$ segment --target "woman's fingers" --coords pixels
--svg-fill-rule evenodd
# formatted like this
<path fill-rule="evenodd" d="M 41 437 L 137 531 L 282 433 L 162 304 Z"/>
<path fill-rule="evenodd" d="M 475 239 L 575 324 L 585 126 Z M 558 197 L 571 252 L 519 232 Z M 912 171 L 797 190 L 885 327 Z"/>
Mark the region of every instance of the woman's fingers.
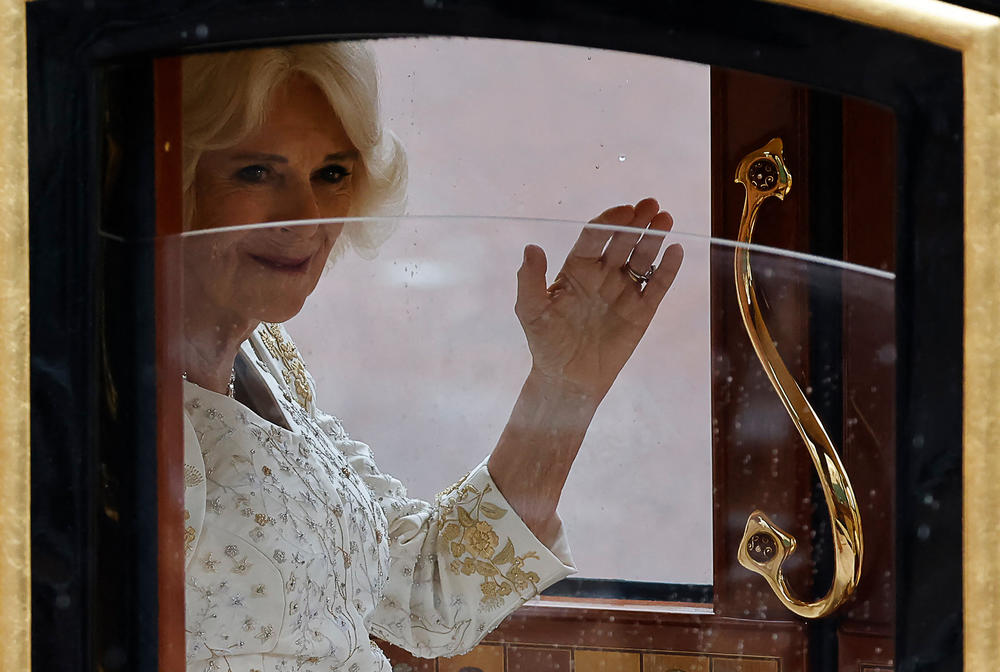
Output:
<path fill-rule="evenodd" d="M 545 278 L 547 263 L 544 251 L 538 245 L 527 245 L 524 250 L 522 264 L 517 273 L 517 295 L 515 305 L 515 313 L 522 323 L 529 323 L 542 313 L 547 306 L 549 297 L 547 291 Z"/>
<path fill-rule="evenodd" d="M 610 208 L 590 222 L 628 227 L 627 231 L 608 231 L 587 227 L 581 232 L 569 255 L 565 268 L 590 268 L 586 275 L 591 279 L 585 283 L 599 289 L 600 297 L 612 302 L 624 292 L 636 298 L 650 297 L 653 301 L 643 301 L 644 305 L 652 303 L 654 309 L 671 284 L 679 266 L 683 254 L 679 246 L 672 246 L 670 256 L 665 255 L 663 262 L 667 267 L 654 273 L 647 284 L 634 286 L 642 292 L 626 292 L 627 288 L 634 282 L 624 269 L 626 261 L 635 273 L 641 275 L 649 271 L 663 243 L 664 234 L 672 229 L 673 221 L 669 213 L 659 211 L 659 205 L 654 198 L 644 198 L 634 206 L 624 205 Z M 519 305 L 522 292 L 525 297 L 525 311 L 532 300 L 541 312 L 544 308 L 544 300 L 558 295 L 562 286 L 558 277 L 544 298 L 536 288 L 544 286 L 544 254 L 541 279 L 535 279 L 530 282 L 532 289 L 522 288 L 521 276 L 533 274 L 527 249 L 524 264 L 519 272 Z M 572 260 L 598 263 L 572 264 Z"/>
<path fill-rule="evenodd" d="M 608 240 L 613 232 L 586 226 L 582 231 L 570 252 L 570 256 L 586 259 L 597 259 L 601 257 Z M 634 217 L 635 208 L 630 205 L 619 205 L 605 211 L 590 222 L 595 223 L 622 226 L 626 226 L 630 224 Z"/>
<path fill-rule="evenodd" d="M 641 301 L 650 318 L 655 311 L 661 301 L 671 286 L 680 268 L 684 255 L 682 246 L 678 244 L 672 244 L 664 252 L 660 264 L 641 293 Z"/>
<path fill-rule="evenodd" d="M 642 233 L 660 209 L 656 199 L 646 198 L 636 204 L 632 220 L 625 225 L 634 228 L 634 232 L 614 232 L 602 258 L 609 268 L 614 269 L 623 266 L 639 239 Z"/>
<path fill-rule="evenodd" d="M 657 257 L 660 248 L 664 240 L 664 235 L 650 232 L 669 232 L 674 224 L 671 215 L 666 212 L 659 212 L 652 219 L 642 237 L 634 247 L 627 263 L 636 273 L 641 274 L 646 273 Z"/>

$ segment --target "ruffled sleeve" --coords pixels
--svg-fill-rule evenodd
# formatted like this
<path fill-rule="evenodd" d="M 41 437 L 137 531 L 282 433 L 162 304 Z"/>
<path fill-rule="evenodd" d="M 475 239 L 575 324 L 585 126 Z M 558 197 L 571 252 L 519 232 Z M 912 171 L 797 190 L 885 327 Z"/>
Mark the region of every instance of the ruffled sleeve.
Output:
<path fill-rule="evenodd" d="M 371 633 L 423 657 L 454 656 L 472 648 L 516 608 L 552 584 L 575 571 L 562 529 L 551 550 L 536 538 L 509 505 L 490 476 L 485 460 L 464 478 L 437 496 L 435 504 L 408 498 L 402 483 L 378 470 L 369 447 L 361 442 L 345 440 L 337 442 L 350 464 L 370 488 L 386 517 L 390 555 L 389 576 L 380 604 L 368 620 Z M 322 424 L 334 423 L 340 429 L 338 420 L 317 412 L 317 420 Z"/>

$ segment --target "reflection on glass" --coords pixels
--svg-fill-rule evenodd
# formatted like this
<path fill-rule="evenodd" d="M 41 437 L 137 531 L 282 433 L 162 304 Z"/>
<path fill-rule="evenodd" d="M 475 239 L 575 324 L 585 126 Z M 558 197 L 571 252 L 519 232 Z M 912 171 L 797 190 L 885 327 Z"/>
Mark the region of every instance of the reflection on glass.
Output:
<path fill-rule="evenodd" d="M 320 478 L 346 467 L 375 475 L 368 447 L 344 440 L 344 427 L 376 449 L 380 473 L 368 482 L 387 505 L 417 518 L 409 532 L 417 535 L 422 507 L 397 498 L 399 482 L 382 479 L 381 469 L 414 486 L 412 495 L 433 501 L 435 483 L 455 481 L 495 445 L 531 358 L 513 308 L 518 283 L 511 276 L 527 240 L 541 241 L 551 253 L 572 246 L 579 232 L 576 224 L 536 220 L 505 220 L 501 230 L 491 218 L 401 218 L 373 261 L 349 255 L 330 265 L 302 311 L 285 328 L 264 324 L 242 345 L 236 363 L 236 399 L 187 385 L 186 411 L 208 461 L 205 520 L 221 524 L 229 511 L 242 532 L 219 535 L 217 552 L 204 537 L 196 538 L 188 573 L 236 587 L 254 559 L 279 573 L 299 568 L 308 581 L 318 581 L 307 568 L 347 577 L 348 566 L 329 567 L 318 560 L 333 547 L 337 558 L 350 557 L 350 542 L 303 542 L 312 523 L 326 531 L 336 518 L 338 504 L 328 509 Z M 690 398 L 704 375 L 688 361 L 704 343 L 693 343 L 682 326 L 687 319 L 708 318 L 706 306 L 684 305 L 685 277 L 694 268 L 711 273 L 712 286 L 731 286 L 732 244 L 673 234 L 685 249 L 685 270 L 596 415 L 559 508 L 577 567 L 583 571 L 605 562 L 617 578 L 636 566 L 652 568 L 640 580 L 662 580 L 672 553 L 694 550 L 682 537 L 711 527 L 710 500 L 687 489 L 687 469 L 707 468 L 715 422 L 696 422 L 683 416 L 708 400 Z M 863 314 L 886 310 L 892 303 L 892 275 L 759 248 L 752 253 L 762 295 L 770 306 L 786 301 L 790 287 L 807 290 L 821 303 L 836 297 Z M 439 509 L 446 543 L 436 545 L 441 576 L 471 577 L 481 604 L 490 569 L 478 563 L 504 559 L 499 521 L 508 520 L 510 502 L 481 500 L 472 492 L 452 509 Z M 746 469 L 776 469 L 783 458 L 769 448 L 796 438 L 770 392 L 766 377 L 750 376 L 754 389 L 733 386 L 732 394 L 765 400 L 729 429 L 733 445 L 761 446 L 774 465 L 746 463 Z M 323 433 L 354 450 L 345 466 L 332 458 L 310 466 L 316 455 L 334 456 L 301 439 Z M 238 233 L 282 238 L 316 228 L 310 224 L 247 229 Z M 615 539 L 639 540 L 655 561 L 643 566 L 644 552 L 623 560 Z M 183 245 L 224 246 L 227 232 L 187 236 Z M 510 567 L 523 560 L 527 579 L 550 580 L 531 568 L 519 540 Z M 885 343 L 867 355 L 872 370 L 889 365 Z M 738 365 L 717 351 L 713 367 L 725 371 Z M 478 240 L 488 254 L 455 255 Z M 304 477 L 311 487 L 297 492 L 290 483 Z M 715 311 L 736 315 L 736 301 Z M 392 536 L 389 528 L 370 527 L 372 534 Z M 433 549 L 416 547 L 414 552 L 434 558 Z M 687 446 L 678 436 L 703 436 Z M 668 519 L 670 505 L 679 511 Z"/>
<path fill-rule="evenodd" d="M 193 232 L 183 242 L 185 456 L 187 521 L 187 623 L 189 660 L 196 664 L 232 657 L 247 665 L 266 655 L 270 667 L 284 658 L 349 669 L 381 669 L 386 661 L 369 639 L 373 634 L 421 655 L 448 656 L 469 649 L 511 611 L 574 570 L 564 529 L 555 511 L 564 482 L 595 412 L 647 328 L 681 265 L 681 246 L 660 247 L 673 219 L 652 198 L 607 209 L 593 221 L 618 228 L 583 229 L 555 277 L 546 279 L 546 254 L 536 245 L 525 246 L 517 276 L 516 310 L 532 359 L 508 420 L 487 459 L 430 503 L 408 498 L 402 484 L 378 469 L 367 445 L 349 439 L 340 421 L 318 407 L 311 377 L 282 323 L 298 314 L 332 253 L 347 240 L 369 246 L 377 237 L 357 221 L 347 227 L 337 218 L 398 210 L 406 163 L 399 143 L 379 126 L 373 59 L 365 45 L 344 43 L 187 58 L 184 67 L 185 228 Z M 230 638 L 235 627 L 248 634 L 237 643 Z M 247 227 L 258 222 L 284 222 L 270 227 Z"/>
<path fill-rule="evenodd" d="M 452 113 L 440 93 L 388 109 L 408 147 L 381 120 L 372 46 L 365 43 L 339 43 L 186 57 L 184 65 L 184 226 L 180 248 L 184 322 L 182 352 L 185 428 L 186 621 L 188 669 L 386 670 L 374 637 L 424 657 L 455 656 L 475 646 L 520 605 L 574 572 L 631 598 L 630 584 L 706 587 L 699 598 L 651 589 L 639 599 L 689 602 L 688 613 L 710 614 L 713 550 L 726 529 L 713 531 L 713 449 L 745 454 L 741 477 L 758 472 L 768 484 L 785 465 L 778 448 L 794 434 L 761 377 L 746 373 L 748 343 L 721 338 L 719 325 L 738 315 L 732 290 L 732 247 L 703 235 L 708 219 L 708 175 L 701 171 L 709 157 L 706 114 L 686 132 L 662 133 L 662 111 L 645 101 L 654 88 L 639 83 L 665 61 L 602 54 L 605 71 L 586 70 L 594 51 L 548 48 L 554 63 L 580 79 L 616 77 L 621 87 L 606 102 L 624 119 L 638 94 L 651 125 L 623 124 L 620 141 L 604 141 L 601 114 L 539 114 L 556 93 L 545 91 L 505 109 L 516 132 L 494 133 L 501 120 Z M 891 311 L 892 275 L 763 249 L 753 251 L 761 294 L 785 309 L 772 331 L 792 345 L 814 320 L 797 297 L 851 306 L 865 314 Z M 399 85 L 402 55 L 436 58 L 411 40 L 378 44 Z M 532 53 L 544 47 L 484 42 L 479 58 Z M 539 120 L 571 130 L 553 145 L 531 126 Z M 762 492 L 762 505 L 799 495 L 800 485 L 790 482 L 787 493 Z M 612 161 L 578 167 L 595 142 Z M 649 150 L 653 142 L 676 142 L 676 157 Z M 405 131 L 427 100 L 437 111 Z M 467 133 L 467 142 L 442 143 L 447 129 Z M 454 60 L 455 41 L 431 42 Z M 636 178 L 603 177 L 627 165 Z M 413 210 L 434 216 L 401 216 L 408 196 Z M 430 180 L 437 166 L 447 166 L 445 182 Z M 494 188 L 511 175 L 523 188 Z M 661 201 L 643 198 L 645 178 Z M 492 80 L 494 96 L 511 77 Z M 747 591 L 760 590 L 747 572 Z M 699 642 L 711 649 L 710 628 Z"/>
<path fill-rule="evenodd" d="M 441 487 L 442 472 L 454 480 L 496 443 L 532 360 L 514 310 L 517 287 L 515 274 L 527 243 L 540 245 L 551 259 L 562 259 L 572 247 L 580 225 L 563 222 L 480 218 L 405 218 L 371 261 L 350 254 L 335 262 L 298 317 L 287 323 L 327 403 L 348 421 L 352 432 L 376 447 L 380 465 L 404 481 L 413 495 L 430 500 Z M 593 419 L 558 508 L 571 540 L 602 539 L 602 544 L 572 544 L 579 577 L 693 584 L 711 584 L 711 447 L 708 327 L 708 247 L 684 244 L 686 258 L 669 296 Z"/>

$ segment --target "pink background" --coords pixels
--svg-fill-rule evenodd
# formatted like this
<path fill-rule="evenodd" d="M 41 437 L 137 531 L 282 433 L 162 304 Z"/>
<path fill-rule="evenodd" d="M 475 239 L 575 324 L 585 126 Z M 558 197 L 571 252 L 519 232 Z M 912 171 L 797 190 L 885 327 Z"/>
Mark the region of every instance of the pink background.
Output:
<path fill-rule="evenodd" d="M 525 243 L 540 243 L 548 254 L 550 280 L 579 230 L 579 224 L 506 220 L 501 217 L 551 218 L 584 222 L 608 206 L 653 195 L 674 215 L 676 232 L 708 236 L 710 209 L 710 96 L 708 67 L 663 59 L 582 48 L 500 41 L 435 38 L 386 40 L 375 44 L 382 74 L 383 116 L 407 146 L 410 167 L 409 214 L 427 216 L 404 220 L 373 262 L 348 253 L 327 274 L 301 314 L 288 324 L 318 384 L 321 406 L 342 418 L 353 436 L 372 445 L 381 467 L 406 483 L 412 495 L 427 499 L 459 478 L 490 452 L 531 362 L 513 311 L 516 272 Z M 682 235 L 686 256 L 683 269 L 641 344 L 597 414 L 559 505 L 581 576 L 710 584 L 712 521 L 708 245 L 701 239 Z M 479 215 L 502 219 L 449 219 L 443 215 Z"/>

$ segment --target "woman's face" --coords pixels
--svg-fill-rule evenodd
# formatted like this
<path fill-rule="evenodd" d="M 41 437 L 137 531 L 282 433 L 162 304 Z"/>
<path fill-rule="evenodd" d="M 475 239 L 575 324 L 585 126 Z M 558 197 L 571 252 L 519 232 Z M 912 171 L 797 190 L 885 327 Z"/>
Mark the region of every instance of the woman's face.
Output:
<path fill-rule="evenodd" d="M 204 152 L 197 167 L 194 186 L 195 209 L 191 229 L 204 230 L 280 221 L 340 217 L 347 215 L 353 198 L 351 174 L 359 158 L 341 123 L 320 89 L 305 77 L 295 76 L 277 90 L 270 102 L 270 112 L 263 126 L 244 141 L 228 149 Z M 228 322 L 235 326 L 248 322 L 282 322 L 297 314 L 317 283 L 334 244 L 342 229 L 342 224 L 321 225 L 313 224 L 207 234 L 184 239 L 185 303 L 189 318 Z"/>

